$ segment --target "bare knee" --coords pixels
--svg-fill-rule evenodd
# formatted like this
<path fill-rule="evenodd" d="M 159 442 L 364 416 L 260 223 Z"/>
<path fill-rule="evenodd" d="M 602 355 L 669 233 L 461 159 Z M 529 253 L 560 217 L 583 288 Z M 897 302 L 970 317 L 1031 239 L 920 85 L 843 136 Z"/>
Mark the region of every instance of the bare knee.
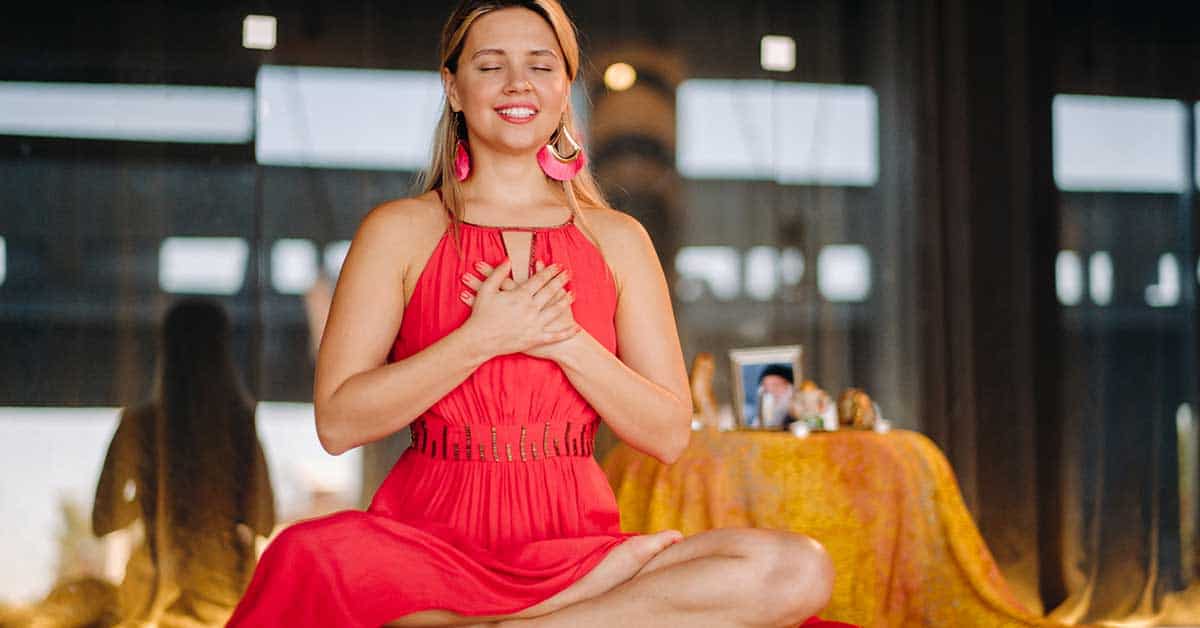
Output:
<path fill-rule="evenodd" d="M 754 589 L 746 599 L 755 600 L 756 606 L 762 613 L 762 620 L 769 625 L 794 626 L 823 609 L 830 599 L 834 572 L 831 560 L 822 545 L 810 537 L 795 533 L 765 530 L 748 531 L 745 545 L 749 562 L 748 567 L 753 575 Z"/>
<path fill-rule="evenodd" d="M 773 568 L 772 579 L 787 602 L 780 605 L 783 623 L 792 625 L 816 614 L 828 604 L 832 591 L 834 572 L 832 562 L 823 546 L 812 538 L 798 534 L 786 533 L 780 540 L 780 546 Z"/>

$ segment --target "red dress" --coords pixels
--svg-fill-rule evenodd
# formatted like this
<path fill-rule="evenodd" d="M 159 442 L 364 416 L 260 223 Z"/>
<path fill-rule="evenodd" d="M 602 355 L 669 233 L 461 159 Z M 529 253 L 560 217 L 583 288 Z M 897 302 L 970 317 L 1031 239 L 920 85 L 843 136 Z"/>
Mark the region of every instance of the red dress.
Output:
<path fill-rule="evenodd" d="M 615 497 L 591 451 L 598 416 L 554 361 L 512 353 L 490 359 L 410 425 L 413 444 L 395 464 L 366 511 L 347 511 L 294 524 L 279 534 L 265 552 L 229 626 L 376 626 L 416 611 L 439 608 L 471 616 L 514 613 L 554 595 L 582 577 L 630 534 L 621 533 Z M 460 258 L 447 228 L 417 280 L 388 362 L 410 357 L 461 325 L 472 311 L 458 296 L 464 287 L 460 279 L 480 259 L 497 266 L 507 255 L 501 229 L 463 223 L 460 233 L 463 254 Z M 570 220 L 558 226 L 504 229 L 532 231 L 531 261 L 556 262 L 570 270 L 575 320 L 610 351 L 615 351 L 615 284 L 603 257 Z"/>
<path fill-rule="evenodd" d="M 443 609 L 466 615 L 497 615 L 517 612 L 561 592 L 598 564 L 608 552 L 633 534 L 621 532 L 615 496 L 591 451 L 599 417 L 554 361 L 511 353 L 487 361 L 410 425 L 413 445 L 403 453 L 378 490 L 367 511 L 346 511 L 297 523 L 282 531 L 267 548 L 228 626 L 373 627 L 420 610 Z M 397 361 L 420 351 L 461 325 L 472 311 L 458 296 L 464 286 L 459 279 L 480 259 L 495 266 L 507 256 L 502 231 L 532 231 L 530 262 L 558 263 L 570 271 L 574 319 L 610 351 L 616 352 L 614 280 L 599 250 L 571 220 L 556 226 L 503 228 L 463 223 L 460 231 L 463 256 L 458 255 L 448 227 L 418 278 L 388 362 Z"/>

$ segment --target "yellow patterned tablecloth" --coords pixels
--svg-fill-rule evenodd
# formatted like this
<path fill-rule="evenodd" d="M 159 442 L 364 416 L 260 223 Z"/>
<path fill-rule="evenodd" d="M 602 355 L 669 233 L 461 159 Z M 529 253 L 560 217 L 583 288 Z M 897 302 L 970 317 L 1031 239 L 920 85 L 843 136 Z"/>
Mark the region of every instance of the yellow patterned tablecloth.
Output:
<path fill-rule="evenodd" d="M 688 535 L 712 528 L 747 526 L 800 531 L 823 543 L 837 568 L 833 596 L 822 617 L 873 627 L 937 626 L 942 627 L 1057 626 L 1026 611 L 1012 595 L 963 502 L 952 469 L 936 445 L 919 433 L 899 430 L 884 434 L 856 431 L 818 433 L 801 440 L 785 433 L 695 431 L 688 449 L 675 464 L 667 466 L 621 443 L 604 458 L 603 466 L 618 499 L 624 530 L 646 533 L 675 527 Z"/>

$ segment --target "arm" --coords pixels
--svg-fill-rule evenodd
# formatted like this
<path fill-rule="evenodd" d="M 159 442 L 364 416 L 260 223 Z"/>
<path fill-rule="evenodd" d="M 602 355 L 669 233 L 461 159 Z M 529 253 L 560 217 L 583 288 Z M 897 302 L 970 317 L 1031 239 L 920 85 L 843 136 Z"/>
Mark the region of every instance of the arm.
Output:
<path fill-rule="evenodd" d="M 100 537 L 127 526 L 140 516 L 138 501 L 141 491 L 136 475 L 138 458 L 141 454 L 137 446 L 139 442 L 136 425 L 136 413 L 127 408 L 121 411 L 117 429 L 110 443 L 97 485 L 92 514 L 92 529 L 95 536 Z M 125 487 L 131 480 L 137 488 L 132 499 L 125 499 Z"/>
<path fill-rule="evenodd" d="M 318 434 L 323 447 L 335 455 L 399 431 L 459 384 L 491 356 L 473 335 L 472 328 L 465 324 L 423 350 L 403 360 L 386 365 L 386 359 L 402 319 L 404 307 L 403 285 L 408 266 L 400 256 L 414 257 L 414 249 L 442 227 L 423 216 L 417 200 L 407 199 L 375 207 L 364 219 L 353 240 L 337 282 L 318 353 L 314 385 L 314 407 Z"/>
<path fill-rule="evenodd" d="M 557 310 L 542 308 L 566 277 L 557 277 L 560 270 L 549 266 L 524 283 L 524 289 L 499 292 L 502 281 L 509 271 L 508 259 L 496 267 L 502 271 L 480 285 L 479 299 L 465 323 L 419 352 L 391 365 L 385 362 L 405 310 L 403 288 L 405 275 L 411 267 L 403 258 L 428 257 L 427 242 L 442 234 L 446 221 L 441 211 L 432 211 L 419 199 L 405 199 L 375 207 L 363 221 L 351 245 L 338 280 L 318 352 L 314 391 L 317 433 L 324 448 L 335 455 L 399 431 L 462 382 L 482 364 L 497 355 L 522 351 L 535 344 L 558 341 L 575 332 L 569 328 L 551 328 Z"/>
<path fill-rule="evenodd" d="M 617 355 L 612 354 L 590 334 L 581 332 L 562 342 L 553 355 L 572 383 L 622 440 L 668 464 L 678 459 L 690 439 L 690 423 L 693 410 L 688 381 L 666 280 L 651 240 L 642 225 L 626 214 L 616 214 L 615 223 L 605 238 L 605 257 L 612 261 L 619 288 L 615 322 L 618 341 Z"/>

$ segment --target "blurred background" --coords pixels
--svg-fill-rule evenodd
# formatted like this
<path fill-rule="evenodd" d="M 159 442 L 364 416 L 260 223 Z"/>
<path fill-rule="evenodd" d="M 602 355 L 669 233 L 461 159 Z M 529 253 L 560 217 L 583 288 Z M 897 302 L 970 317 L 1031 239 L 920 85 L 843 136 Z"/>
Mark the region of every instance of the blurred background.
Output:
<path fill-rule="evenodd" d="M 612 203 L 647 225 L 669 276 L 686 360 L 708 351 L 718 356 L 715 388 L 728 404 L 730 348 L 801 344 L 804 375 L 831 392 L 855 385 L 869 392 L 896 427 L 921 431 L 941 445 L 954 466 L 964 496 L 1003 572 L 1025 604 L 1072 621 L 1127 620 L 1183 613 L 1196 572 L 1197 220 L 1200 6 L 1195 2 L 881 0 L 655 2 L 570 0 L 564 4 L 581 31 L 585 64 L 573 93 L 591 163 Z M 450 3 L 298 0 L 236 3 L 119 2 L 19 7 L 0 24 L 0 601 L 21 605 L 41 599 L 60 578 L 86 573 L 119 581 L 125 565 L 118 544 L 93 538 L 88 524 L 98 476 L 121 409 L 151 394 L 159 323 L 170 302 L 200 294 L 222 303 L 232 319 L 234 359 L 257 406 L 258 432 L 269 463 L 279 522 L 364 504 L 407 438 L 333 457 L 320 450 L 311 419 L 314 328 L 358 222 L 373 205 L 410 194 L 417 171 L 425 166 L 442 98 L 435 45 Z"/>

